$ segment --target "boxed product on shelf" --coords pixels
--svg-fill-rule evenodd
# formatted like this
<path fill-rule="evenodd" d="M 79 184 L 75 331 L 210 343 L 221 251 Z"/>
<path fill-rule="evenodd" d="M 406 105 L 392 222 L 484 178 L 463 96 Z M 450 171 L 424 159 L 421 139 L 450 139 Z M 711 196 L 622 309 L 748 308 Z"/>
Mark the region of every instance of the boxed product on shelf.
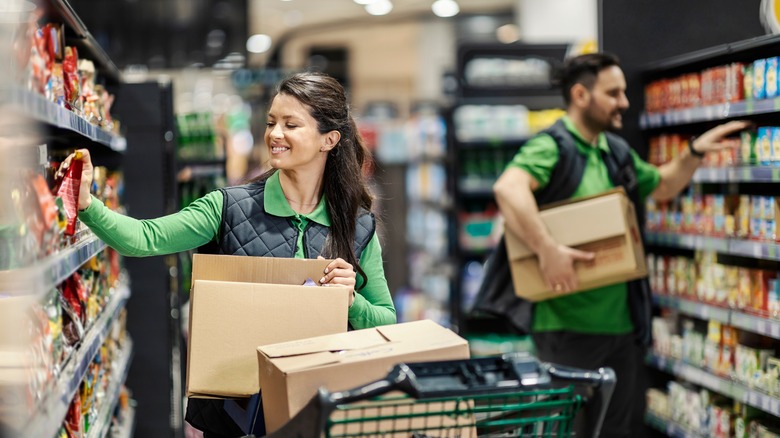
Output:
<path fill-rule="evenodd" d="M 618 189 L 597 196 L 581 198 L 541 208 L 540 214 L 542 221 L 554 239 L 561 244 L 596 253 L 593 261 L 575 263 L 575 269 L 579 282 L 579 289 L 570 293 L 643 277 L 647 275 L 646 261 L 633 206 L 624 191 Z M 537 256 L 507 227 L 505 231 L 508 255 L 516 294 L 531 301 L 538 301 L 559 296 L 560 292 L 553 291 L 546 285 L 541 273 Z"/>
<path fill-rule="evenodd" d="M 295 341 L 261 346 L 257 348 L 266 428 L 269 433 L 276 430 L 291 418 L 317 393 L 317 389 L 323 386 L 332 391 L 345 390 L 383 378 L 395 364 L 405 362 L 468 359 L 469 355 L 468 342 L 451 331 L 429 320 L 417 321 Z"/>
<path fill-rule="evenodd" d="M 479 251 L 494 248 L 500 238 L 501 225 L 503 222 L 503 217 L 495 210 L 491 209 L 483 212 L 464 212 L 460 213 L 459 222 L 460 224 L 458 232 L 459 244 L 465 249 Z"/>
<path fill-rule="evenodd" d="M 345 287 L 331 287 L 323 288 L 304 285 L 310 281 L 317 287 L 329 260 L 298 259 L 195 254 L 193 260 L 186 385 L 186 395 L 198 397 L 247 397 L 257 393 L 259 389 L 256 346 L 343 332 L 347 330 L 347 316 L 351 290 Z"/>

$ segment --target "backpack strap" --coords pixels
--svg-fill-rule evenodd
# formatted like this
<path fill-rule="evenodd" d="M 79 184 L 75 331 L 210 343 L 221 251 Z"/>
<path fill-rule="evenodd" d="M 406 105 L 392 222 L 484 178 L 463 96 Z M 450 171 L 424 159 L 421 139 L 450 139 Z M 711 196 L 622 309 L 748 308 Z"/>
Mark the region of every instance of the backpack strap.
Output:
<path fill-rule="evenodd" d="M 625 140 L 618 136 L 608 132 L 606 135 L 610 153 L 603 153 L 603 159 L 607 168 L 610 178 L 615 186 L 623 186 L 629 198 L 637 209 L 641 208 L 640 202 L 638 180 L 635 164 L 632 157 L 630 147 Z M 652 297 L 647 277 L 628 282 L 628 300 L 629 310 L 634 327 L 634 332 L 637 343 L 644 346 L 650 345 L 651 340 Z M 638 214 L 638 219 L 641 230 L 642 217 Z"/>
<path fill-rule="evenodd" d="M 602 152 L 602 158 L 607 168 L 608 174 L 612 182 L 615 187 L 622 186 L 635 206 L 639 206 L 639 191 L 637 174 L 630 147 L 626 141 L 620 137 L 610 132 L 606 132 L 607 143 L 611 153 Z"/>
<path fill-rule="evenodd" d="M 571 198 L 581 182 L 586 163 L 585 158 L 579 153 L 574 136 L 567 130 L 561 118 L 550 127 L 542 132 L 551 136 L 557 145 L 558 151 L 558 160 L 553 169 L 547 186 L 536 192 L 535 197 L 539 206 Z"/>

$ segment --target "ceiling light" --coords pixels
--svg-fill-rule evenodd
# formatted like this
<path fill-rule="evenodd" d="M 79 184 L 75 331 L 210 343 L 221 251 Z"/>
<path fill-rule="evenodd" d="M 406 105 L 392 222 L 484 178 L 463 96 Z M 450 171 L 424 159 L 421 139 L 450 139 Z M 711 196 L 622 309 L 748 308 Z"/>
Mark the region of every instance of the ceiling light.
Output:
<path fill-rule="evenodd" d="M 367 5 L 376 1 L 378 0 L 354 0 L 355 3 L 361 5 Z"/>
<path fill-rule="evenodd" d="M 393 8 L 392 3 L 388 0 L 376 0 L 364 6 L 366 10 L 369 14 L 377 16 L 389 14 Z"/>
<path fill-rule="evenodd" d="M 436 0 L 432 5 L 432 10 L 435 15 L 445 18 L 454 16 L 459 13 L 460 9 L 457 3 L 453 0 Z"/>
<path fill-rule="evenodd" d="M 263 53 L 269 50 L 271 46 L 272 42 L 271 37 L 267 35 L 263 34 L 255 34 L 250 37 L 247 41 L 246 46 L 247 50 L 252 53 Z"/>

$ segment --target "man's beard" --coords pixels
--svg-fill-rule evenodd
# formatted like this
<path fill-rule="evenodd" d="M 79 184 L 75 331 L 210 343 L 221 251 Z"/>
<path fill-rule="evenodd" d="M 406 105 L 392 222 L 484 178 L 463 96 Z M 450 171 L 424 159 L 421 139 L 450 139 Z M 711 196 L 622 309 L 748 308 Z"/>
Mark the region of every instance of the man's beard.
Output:
<path fill-rule="evenodd" d="M 592 129 L 599 132 L 606 131 L 616 131 L 622 128 L 622 121 L 616 123 L 614 120 L 616 115 L 622 115 L 620 111 L 611 113 L 608 119 L 604 120 L 593 116 L 593 113 L 590 109 L 584 113 L 583 118 L 586 124 Z"/>

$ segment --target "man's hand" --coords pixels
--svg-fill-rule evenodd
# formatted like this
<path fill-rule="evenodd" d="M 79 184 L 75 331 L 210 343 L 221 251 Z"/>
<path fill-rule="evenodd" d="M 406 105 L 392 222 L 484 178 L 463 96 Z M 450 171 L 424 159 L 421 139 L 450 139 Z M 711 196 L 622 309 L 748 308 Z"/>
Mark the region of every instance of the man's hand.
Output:
<path fill-rule="evenodd" d="M 746 129 L 752 124 L 747 121 L 731 121 L 717 126 L 707 131 L 700 136 L 696 138 L 692 146 L 695 151 L 702 153 L 710 152 L 730 148 L 737 148 L 740 144 L 740 140 L 732 138 L 725 138 L 737 132 Z"/>
<path fill-rule="evenodd" d="M 589 261 L 594 259 L 594 253 L 582 251 L 559 244 L 550 247 L 538 253 L 541 272 L 548 286 L 554 291 L 558 293 L 563 293 L 572 291 L 578 288 L 578 281 L 575 273 L 574 266 L 574 261 Z"/>

